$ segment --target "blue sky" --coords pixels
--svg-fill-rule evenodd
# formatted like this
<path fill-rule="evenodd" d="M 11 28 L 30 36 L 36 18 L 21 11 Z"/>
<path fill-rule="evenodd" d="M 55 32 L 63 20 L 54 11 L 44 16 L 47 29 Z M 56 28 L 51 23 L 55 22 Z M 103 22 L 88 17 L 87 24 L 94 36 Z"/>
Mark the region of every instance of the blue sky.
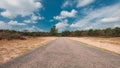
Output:
<path fill-rule="evenodd" d="M 55 25 L 59 32 L 61 32 L 65 30 L 79 30 L 96 29 L 101 29 L 110 27 L 112 28 L 116 27 L 120 27 L 120 0 L 10 0 L 0 0 L 0 29 L 6 29 L 24 31 L 24 30 L 33 31 L 49 31 L 52 26 Z"/>

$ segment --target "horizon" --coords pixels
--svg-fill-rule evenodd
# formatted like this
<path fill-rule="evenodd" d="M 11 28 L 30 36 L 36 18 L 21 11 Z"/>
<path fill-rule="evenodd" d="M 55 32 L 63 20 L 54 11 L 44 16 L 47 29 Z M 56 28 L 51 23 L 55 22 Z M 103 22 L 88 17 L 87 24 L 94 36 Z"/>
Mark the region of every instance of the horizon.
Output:
<path fill-rule="evenodd" d="M 67 31 L 83 30 L 96 29 L 102 29 L 111 28 L 120 27 L 120 0 L 73 0 L 59 0 L 55 1 L 45 0 L 26 0 L 28 1 L 22 0 L 10 0 L 12 1 L 6 0 L 1 0 L 0 5 L 0 29 L 2 29 L 7 30 L 5 29 L 21 31 L 26 30 L 33 32 L 49 32 L 51 28 L 51 27 L 55 25 L 58 31 L 58 32 Z"/>
<path fill-rule="evenodd" d="M 58 32 L 57 28 L 56 31 L 57 29 L 57 33 L 60 33 L 68 31 L 72 32 L 79 31 L 83 31 L 96 30 L 100 30 L 111 29 L 120 28 L 120 27 L 113 27 L 115 28 L 107 27 L 109 28 L 97 29 L 92 29 L 80 30 L 75 30 L 69 31 L 71 30 L 65 30 L 61 32 Z M 29 33 L 34 32 L 44 32 L 42 33 L 46 32 L 44 33 L 50 33 L 50 31 L 33 31 L 25 30 L 21 31 L 17 30 L 3 29 L 0 29 L 0 31 L 10 31 L 23 32 L 31 32 Z"/>

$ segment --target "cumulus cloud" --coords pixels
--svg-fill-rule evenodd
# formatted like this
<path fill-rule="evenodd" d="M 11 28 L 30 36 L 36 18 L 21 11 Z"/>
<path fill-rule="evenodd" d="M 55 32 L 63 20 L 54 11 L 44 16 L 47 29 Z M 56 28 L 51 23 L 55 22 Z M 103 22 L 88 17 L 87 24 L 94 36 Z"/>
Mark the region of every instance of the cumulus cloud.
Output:
<path fill-rule="evenodd" d="M 59 20 L 61 20 L 67 18 L 72 18 L 76 16 L 77 12 L 74 8 L 73 10 L 70 11 L 72 12 L 65 11 L 61 11 L 60 15 L 58 16 L 54 16 L 54 19 Z"/>
<path fill-rule="evenodd" d="M 27 24 L 23 23 L 19 23 L 16 21 L 11 20 L 9 23 L 8 21 L 8 25 L 13 25 L 14 26 L 18 25 L 19 26 L 23 26 Z"/>
<path fill-rule="evenodd" d="M 0 21 L 0 29 L 5 29 L 14 30 L 21 31 L 28 30 L 30 32 L 42 31 L 46 31 L 44 30 L 39 28 L 33 25 L 32 27 L 29 26 L 24 23 L 19 23 L 16 21 L 11 20 L 11 21 L 8 22 Z M 17 28 L 16 29 L 16 27 L 17 27 Z"/>
<path fill-rule="evenodd" d="M 42 8 L 42 4 L 41 3 L 39 0 L 1 0 L 0 3 L 0 9 L 3 11 L 0 11 L 0 14 L 2 17 L 9 18 L 8 22 L 5 22 L 5 20 L 1 21 L 0 22 L 0 29 L 8 29 L 17 30 L 24 29 L 28 27 L 29 27 L 29 23 L 38 23 L 35 21 L 44 19 L 44 17 L 42 17 L 39 13 L 40 9 Z M 23 22 L 19 22 L 16 18 L 18 16 L 20 16 L 20 18 L 22 17 Z M 30 19 L 26 19 L 26 17 L 28 18 Z"/>
<path fill-rule="evenodd" d="M 67 26 L 69 26 L 68 21 L 69 20 L 64 20 L 60 22 L 59 21 L 56 25 L 56 29 L 57 27 L 58 32 L 61 32 L 67 29 Z"/>
<path fill-rule="evenodd" d="M 11 26 L 6 23 L 2 21 L 0 21 L 0 29 L 11 29 L 13 27 Z"/>
<path fill-rule="evenodd" d="M 34 0 L 1 0 L 0 3 L 0 8 L 4 10 L 5 11 L 0 12 L 0 15 L 4 17 L 10 18 L 14 18 L 18 16 L 19 15 L 23 17 L 28 16 L 32 14 L 37 11 L 38 11 L 38 9 L 42 8 L 42 7 L 41 3 Z"/>
<path fill-rule="evenodd" d="M 56 24 L 56 28 L 58 29 L 58 32 L 61 32 L 67 29 L 66 27 L 69 26 L 67 18 L 72 18 L 76 17 L 77 12 L 74 8 L 73 10 L 70 11 L 72 12 L 65 11 L 61 11 L 60 15 L 58 16 L 53 17 L 55 18 L 53 19 L 58 20 L 60 21 Z"/>
<path fill-rule="evenodd" d="M 41 31 L 46 31 L 44 30 L 39 28 L 33 25 L 34 26 L 30 27 L 23 28 L 19 31 L 23 31 L 26 30 L 30 32 L 34 32 Z"/>
<path fill-rule="evenodd" d="M 66 17 L 75 17 L 75 16 L 77 12 L 77 11 L 73 9 L 71 12 L 66 11 L 62 11 L 61 14 L 61 16 Z"/>
<path fill-rule="evenodd" d="M 83 29 L 91 29 L 91 28 L 95 29 L 100 28 L 115 27 L 116 25 L 120 25 L 120 5 L 118 2 L 118 4 L 105 7 L 101 8 L 102 9 L 97 9 L 90 12 L 89 13 L 89 14 L 82 19 L 79 20 L 70 25 L 71 29 L 76 29 L 74 30 L 78 29 L 76 30 L 80 29 L 78 30 Z"/>
<path fill-rule="evenodd" d="M 31 19 L 24 20 L 25 23 L 38 23 L 35 21 L 39 20 L 43 20 L 45 18 L 43 17 L 34 15 L 33 13 L 30 18 Z"/>
<path fill-rule="evenodd" d="M 26 27 L 26 24 L 24 23 L 19 23 L 16 21 L 11 20 L 11 21 L 8 22 L 0 21 L 0 29 L 5 29 L 14 30 L 18 30 L 24 27 Z M 16 29 L 16 27 L 17 27 L 17 28 Z"/>

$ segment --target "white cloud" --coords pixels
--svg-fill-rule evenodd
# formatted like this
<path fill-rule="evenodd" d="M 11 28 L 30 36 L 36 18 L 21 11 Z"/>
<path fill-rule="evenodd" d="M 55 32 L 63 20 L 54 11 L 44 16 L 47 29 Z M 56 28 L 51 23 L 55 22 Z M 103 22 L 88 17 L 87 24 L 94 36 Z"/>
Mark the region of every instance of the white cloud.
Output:
<path fill-rule="evenodd" d="M 68 0 L 64 2 L 62 6 L 62 8 L 63 8 L 69 5 L 69 1 Z"/>
<path fill-rule="evenodd" d="M 27 24 L 23 23 L 19 23 L 16 21 L 10 20 L 12 21 L 8 22 L 9 25 L 13 25 L 14 26 L 18 25 L 21 26 L 25 26 Z"/>
<path fill-rule="evenodd" d="M 7 10 L 1 13 L 1 15 L 5 17 L 10 17 L 11 15 L 11 13 Z"/>
<path fill-rule="evenodd" d="M 2 21 L 0 21 L 0 29 L 11 29 L 13 27 L 11 26 L 6 23 Z"/>
<path fill-rule="evenodd" d="M 56 24 L 56 28 L 58 29 L 58 32 L 61 32 L 67 29 L 67 26 L 69 26 L 68 21 L 66 18 L 74 18 L 76 16 L 77 12 L 75 9 L 71 10 L 71 12 L 65 11 L 61 11 L 60 15 L 59 16 L 55 16 L 54 19 L 61 21 Z"/>
<path fill-rule="evenodd" d="M 24 27 L 26 27 L 26 24 L 22 23 L 18 23 L 17 21 L 12 21 L 12 20 L 8 22 L 0 21 L 0 29 L 5 29 L 14 30 L 18 30 Z M 16 27 L 17 27 L 17 28 L 16 29 Z"/>
<path fill-rule="evenodd" d="M 16 21 L 12 21 L 11 19 L 11 21 L 6 23 L 2 21 L 0 21 L 0 29 L 5 29 L 14 30 L 21 31 L 28 30 L 30 32 L 43 31 L 43 32 L 46 31 L 35 26 L 29 27 L 29 25 L 27 25 L 24 23 L 19 23 Z"/>
<path fill-rule="evenodd" d="M 107 17 L 109 18 L 104 18 L 100 21 L 102 22 L 106 22 L 104 23 L 109 22 L 119 22 L 120 21 L 120 17 Z"/>
<path fill-rule="evenodd" d="M 69 26 L 68 21 L 69 20 L 64 20 L 60 22 L 59 21 L 56 25 L 56 29 L 57 27 L 58 32 L 62 32 L 62 31 L 66 30 L 67 26 Z"/>
<path fill-rule="evenodd" d="M 34 15 L 33 13 L 31 17 L 31 18 L 27 20 L 24 20 L 25 23 L 38 23 L 35 21 L 39 20 L 43 20 L 45 18 L 43 17 Z"/>
<path fill-rule="evenodd" d="M 29 23 L 36 23 L 37 20 L 41 20 L 45 18 L 39 15 L 41 14 L 37 13 L 40 11 L 38 10 L 42 8 L 42 5 L 40 1 L 36 0 L 1 0 L 0 3 L 0 9 L 4 10 L 2 11 L 0 11 L 0 15 L 7 18 L 13 19 L 13 20 L 9 20 L 9 22 L 1 21 L 0 22 L 0 29 L 9 29 L 16 30 L 25 29 L 25 28 L 30 26 L 26 24 Z M 30 19 L 24 20 L 23 22 L 19 22 L 16 20 L 14 20 L 17 16 L 26 17 L 27 15 L 28 19 L 30 16 Z"/>
<path fill-rule="evenodd" d="M 31 20 L 25 20 L 22 22 L 29 23 L 33 23 L 35 22 L 31 22 Z"/>
<path fill-rule="evenodd" d="M 71 12 L 66 11 L 62 11 L 61 14 L 61 16 L 66 17 L 75 17 L 75 16 L 77 12 L 77 11 L 73 9 Z"/>
<path fill-rule="evenodd" d="M 46 18 L 44 17 L 39 16 L 38 19 L 40 20 L 44 20 Z"/>
<path fill-rule="evenodd" d="M 34 21 L 38 19 L 38 17 L 34 15 L 32 15 L 31 17 L 31 21 L 32 20 Z"/>
<path fill-rule="evenodd" d="M 95 29 L 102 28 L 115 27 L 116 25 L 120 25 L 120 18 L 119 20 L 120 16 L 120 3 L 117 3 L 119 4 L 109 6 L 94 10 L 90 12 L 89 13 L 89 14 L 82 19 L 80 19 L 72 24 L 70 25 L 71 29 L 77 30 L 75 29 L 79 30 L 78 29 L 80 30 L 81 29 L 91 29 L 91 28 Z"/>
<path fill-rule="evenodd" d="M 94 2 L 94 0 L 77 0 L 77 7 L 82 7 L 90 4 Z"/>
<path fill-rule="evenodd" d="M 65 18 L 66 17 L 60 16 L 54 16 L 53 18 L 57 20 L 61 20 Z"/>
<path fill-rule="evenodd" d="M 75 2 L 72 0 L 67 0 L 62 4 L 61 8 L 65 8 L 69 6 L 69 7 L 73 5 Z"/>
<path fill-rule="evenodd" d="M 20 31 L 28 30 L 30 32 L 42 31 L 42 32 L 46 30 L 44 30 L 39 28 L 33 25 L 34 26 L 30 27 L 22 28 Z"/>
<path fill-rule="evenodd" d="M 65 8 L 66 7 L 76 5 L 77 8 L 86 6 L 94 2 L 96 0 L 66 0 L 63 4 L 61 8 Z"/>
<path fill-rule="evenodd" d="M 61 20 L 67 18 L 72 18 L 76 16 L 77 12 L 74 8 L 71 12 L 65 11 L 61 11 L 60 15 L 59 16 L 55 16 L 54 19 L 59 20 Z"/>
<path fill-rule="evenodd" d="M 42 31 L 46 31 L 44 30 L 39 28 L 33 25 L 34 26 L 30 27 L 27 25 L 24 24 L 26 23 L 19 23 L 16 21 L 11 21 L 6 23 L 2 21 L 0 21 L 0 29 L 4 29 L 15 30 L 21 31 L 28 30 L 29 32 Z M 16 27 L 17 27 L 17 28 L 16 29 Z"/>
<path fill-rule="evenodd" d="M 38 11 L 38 9 L 42 8 L 42 7 L 41 3 L 34 0 L 1 0 L 0 3 L 0 8 L 6 10 L 4 11 L 3 11 L 0 13 L 3 17 L 14 18 L 18 16 L 19 15 L 23 17 L 28 16 L 32 14 L 37 11 Z"/>

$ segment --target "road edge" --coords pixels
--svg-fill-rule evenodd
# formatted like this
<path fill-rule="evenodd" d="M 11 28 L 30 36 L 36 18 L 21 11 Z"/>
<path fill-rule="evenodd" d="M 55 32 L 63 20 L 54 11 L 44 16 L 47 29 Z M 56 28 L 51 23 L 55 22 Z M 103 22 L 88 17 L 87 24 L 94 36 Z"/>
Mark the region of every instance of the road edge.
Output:
<path fill-rule="evenodd" d="M 8 62 L 2 63 L 0 64 L 0 68 L 3 64 L 4 65 L 13 61 L 17 59 L 17 58 L 21 58 L 21 57 L 29 54 L 40 48 L 47 46 L 47 45 L 52 43 L 53 42 L 57 39 L 59 38 L 57 38 L 55 39 L 50 41 L 44 44 L 40 44 L 42 45 L 38 47 L 33 49 L 34 50 L 31 50 L 23 54 L 12 59 L 7 61 Z"/>
<path fill-rule="evenodd" d="M 82 44 L 86 46 L 91 47 L 97 49 L 98 49 L 107 53 L 109 53 L 113 55 L 118 56 L 120 57 L 120 53 L 117 53 L 106 49 L 95 46 L 90 44 L 81 42 L 82 41 L 75 40 L 68 38 L 68 39 Z"/>

